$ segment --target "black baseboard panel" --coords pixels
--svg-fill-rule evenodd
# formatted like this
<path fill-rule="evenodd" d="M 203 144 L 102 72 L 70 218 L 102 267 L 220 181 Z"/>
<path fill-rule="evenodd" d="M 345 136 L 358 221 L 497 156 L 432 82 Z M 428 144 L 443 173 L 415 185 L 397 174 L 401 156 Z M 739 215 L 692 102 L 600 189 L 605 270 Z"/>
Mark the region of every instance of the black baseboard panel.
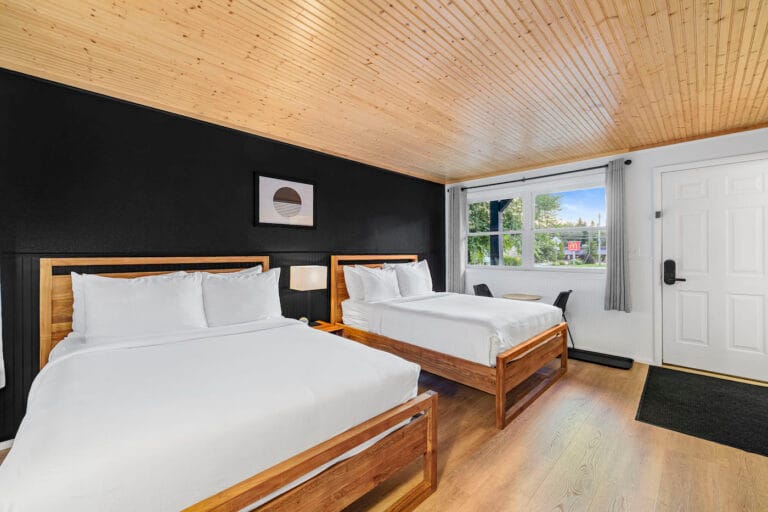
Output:
<path fill-rule="evenodd" d="M 568 358 L 615 368 L 627 370 L 632 368 L 634 360 L 630 358 L 591 351 L 574 348 L 568 348 Z"/>
<path fill-rule="evenodd" d="M 328 264 L 331 253 L 415 253 L 429 260 L 436 289 L 444 289 L 444 186 L 309 150 L 39 80 L 0 69 L 0 204 L 0 271 L 6 387 L 0 391 L 0 440 L 13 438 L 24 413 L 27 394 L 38 367 L 38 261 L 41 256 L 133 255 L 140 256 L 270 255 L 272 266 L 282 266 L 281 295 L 285 316 L 305 315 L 307 295 L 288 289 L 288 266 L 298 264 Z M 317 187 L 317 228 L 311 229 L 254 226 L 254 172 L 315 182 Z M 328 291 L 311 292 L 311 310 L 316 319 L 328 317 L 329 301 Z"/>

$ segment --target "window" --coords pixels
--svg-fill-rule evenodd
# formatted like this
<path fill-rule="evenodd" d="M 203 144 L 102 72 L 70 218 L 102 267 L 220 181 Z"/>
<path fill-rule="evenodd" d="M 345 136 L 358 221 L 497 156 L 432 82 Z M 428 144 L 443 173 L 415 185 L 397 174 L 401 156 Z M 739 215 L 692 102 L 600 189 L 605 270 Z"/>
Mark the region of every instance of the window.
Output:
<path fill-rule="evenodd" d="M 606 207 L 604 187 L 535 195 L 534 238 L 534 262 L 536 266 L 561 266 L 566 265 L 597 268 L 605 267 L 606 245 L 605 216 Z"/>
<path fill-rule="evenodd" d="M 593 178 L 580 187 L 574 186 L 570 189 L 554 192 L 530 187 L 506 194 L 495 192 L 485 192 L 476 195 L 477 201 L 469 200 L 468 211 L 468 265 L 534 268 L 604 268 L 606 264 L 606 233 L 605 226 L 606 214 L 605 191 L 601 181 Z M 503 198 L 487 198 L 490 193 Z"/>
<path fill-rule="evenodd" d="M 472 265 L 493 265 L 516 266 L 522 265 L 523 202 L 521 198 L 512 198 L 472 203 L 469 204 L 468 262 Z"/>

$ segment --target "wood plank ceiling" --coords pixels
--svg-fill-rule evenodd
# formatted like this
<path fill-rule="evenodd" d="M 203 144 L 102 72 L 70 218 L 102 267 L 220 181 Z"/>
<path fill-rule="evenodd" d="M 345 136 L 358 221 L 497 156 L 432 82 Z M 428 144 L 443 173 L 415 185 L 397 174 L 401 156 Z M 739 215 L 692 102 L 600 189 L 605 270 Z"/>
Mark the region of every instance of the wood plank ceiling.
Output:
<path fill-rule="evenodd" d="M 400 1 L 396 0 L 194 0 L 167 2 L 136 0 L 0 0 L 0 63 L 2 67 L 439 182 L 449 182 L 764 126 L 768 123 L 768 0 L 477 0 Z"/>

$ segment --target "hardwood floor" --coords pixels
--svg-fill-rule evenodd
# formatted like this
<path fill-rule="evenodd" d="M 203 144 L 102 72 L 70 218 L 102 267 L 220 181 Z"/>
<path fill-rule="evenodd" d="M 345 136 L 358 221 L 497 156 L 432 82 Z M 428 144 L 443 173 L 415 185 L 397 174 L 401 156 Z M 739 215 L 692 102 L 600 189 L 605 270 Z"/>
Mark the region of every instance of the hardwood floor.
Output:
<path fill-rule="evenodd" d="M 668 511 L 768 511 L 768 458 L 634 421 L 647 370 L 647 365 L 638 364 L 630 371 L 617 370 L 577 361 L 569 361 L 569 373 L 503 431 L 496 430 L 489 409 L 494 401 L 490 395 L 428 375 L 422 378 L 423 384 L 440 392 L 439 453 L 439 489 L 418 508 L 418 512 L 457 511 Z M 349 507 L 348 511 L 381 510 L 393 500 L 410 475 L 404 473 L 399 481 L 382 486 Z"/>
<path fill-rule="evenodd" d="M 634 418 L 648 367 L 637 363 L 630 372 L 570 360 L 568 373 L 503 431 L 495 429 L 492 396 L 429 374 L 422 376 L 423 389 L 432 388 L 440 393 L 439 453 L 439 488 L 417 510 L 421 512 L 454 511 L 672 511 L 768 511 L 768 458 L 638 422 Z M 414 465 L 397 478 L 384 484 L 349 507 L 346 512 L 381 510 L 393 502 L 407 483 L 418 476 L 419 467 Z M 0 463 L 6 454 L 0 450 Z"/>

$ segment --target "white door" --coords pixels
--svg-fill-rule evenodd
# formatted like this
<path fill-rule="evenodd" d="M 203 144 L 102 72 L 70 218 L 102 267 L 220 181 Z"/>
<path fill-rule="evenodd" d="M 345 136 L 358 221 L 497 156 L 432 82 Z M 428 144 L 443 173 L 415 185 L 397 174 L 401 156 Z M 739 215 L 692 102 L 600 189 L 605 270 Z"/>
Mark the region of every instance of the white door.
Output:
<path fill-rule="evenodd" d="M 766 276 L 768 189 L 768 159 L 666 172 L 661 175 L 662 233 L 662 260 L 675 260 L 677 278 L 686 279 L 670 285 L 662 282 L 662 311 L 663 361 L 667 363 L 759 380 L 768 381 L 768 361 L 766 337 L 766 320 L 768 316 L 768 280 Z"/>

